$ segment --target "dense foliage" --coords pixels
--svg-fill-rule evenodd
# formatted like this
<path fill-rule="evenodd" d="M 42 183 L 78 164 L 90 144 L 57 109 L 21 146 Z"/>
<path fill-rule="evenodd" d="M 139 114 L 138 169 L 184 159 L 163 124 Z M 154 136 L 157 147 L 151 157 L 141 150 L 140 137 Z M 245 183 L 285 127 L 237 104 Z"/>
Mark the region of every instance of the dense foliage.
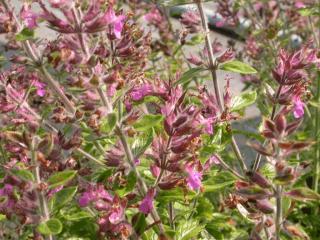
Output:
<path fill-rule="evenodd" d="M 0 62 L 0 239 L 173 239 L 177 240 L 200 239 L 268 239 L 319 239 L 320 233 L 319 205 L 320 145 L 319 139 L 320 127 L 320 2 L 315 0 L 296 1 L 286 0 L 217 0 L 205 7 L 215 7 L 216 15 L 207 17 L 202 0 L 117 1 L 113 0 L 21 0 L 21 9 L 15 8 L 10 0 L 0 0 L 0 34 L 6 38 Z M 256 106 L 260 118 L 253 131 L 234 126 L 238 121 L 242 127 L 248 106 Z M 231 30 L 240 43 L 229 41 L 227 47 L 211 37 L 209 26 L 219 30 Z M 169 8 L 192 3 L 177 19 L 171 18 Z M 240 77 L 246 87 L 237 96 L 230 89 Z M 221 79 L 222 72 L 232 74 Z M 243 148 L 243 138 L 249 147 Z"/>

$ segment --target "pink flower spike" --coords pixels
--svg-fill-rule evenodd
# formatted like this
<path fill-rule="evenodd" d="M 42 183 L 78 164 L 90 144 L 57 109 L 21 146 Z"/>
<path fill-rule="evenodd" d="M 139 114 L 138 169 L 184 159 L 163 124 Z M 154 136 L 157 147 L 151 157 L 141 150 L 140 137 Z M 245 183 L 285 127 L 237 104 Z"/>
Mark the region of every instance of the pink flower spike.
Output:
<path fill-rule="evenodd" d="M 187 179 L 187 183 L 188 187 L 192 190 L 198 190 L 201 186 L 202 173 L 195 170 L 194 169 L 193 167 L 189 166 L 187 166 L 185 170 L 186 171 L 188 175 Z"/>
<path fill-rule="evenodd" d="M 293 98 L 294 104 L 294 108 L 293 113 L 295 118 L 299 118 L 303 117 L 304 113 L 304 104 L 301 100 L 299 96 L 297 96 Z"/>
<path fill-rule="evenodd" d="M 147 193 L 145 197 L 142 201 L 139 207 L 139 209 L 142 213 L 147 214 L 149 214 L 153 208 L 153 201 L 155 196 L 155 192 L 156 193 L 154 188 L 150 189 Z"/>

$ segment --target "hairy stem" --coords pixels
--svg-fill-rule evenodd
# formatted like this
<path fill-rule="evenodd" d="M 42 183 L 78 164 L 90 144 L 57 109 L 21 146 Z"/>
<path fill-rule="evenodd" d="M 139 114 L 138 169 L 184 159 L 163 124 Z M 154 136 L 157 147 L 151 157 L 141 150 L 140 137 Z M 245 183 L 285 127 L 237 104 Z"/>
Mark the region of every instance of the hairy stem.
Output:
<path fill-rule="evenodd" d="M 203 4 L 201 0 L 195 0 L 196 5 L 197 4 L 200 15 L 203 28 L 205 32 L 205 42 L 208 53 L 208 57 L 209 61 L 211 74 L 213 83 L 216 100 L 219 108 L 222 113 L 224 110 L 224 108 L 222 103 L 220 91 L 219 84 L 217 77 L 217 72 L 216 74 L 217 66 L 216 61 L 213 52 L 211 42 L 210 34 L 207 19 L 207 17 L 204 12 Z M 244 172 L 248 169 L 247 168 L 239 148 L 233 136 L 232 137 L 231 142 L 232 148 L 240 164 L 241 168 Z"/>
<path fill-rule="evenodd" d="M 318 192 L 319 175 L 320 169 L 320 146 L 319 139 L 320 119 L 320 113 L 318 108 L 316 108 L 315 111 L 315 143 L 316 141 L 315 148 L 315 162 L 313 187 L 314 191 Z M 320 98 L 320 72 L 318 72 L 318 76 L 316 80 L 317 81 L 316 90 L 316 101 L 319 102 Z"/>
<path fill-rule="evenodd" d="M 281 186 L 277 185 L 276 188 L 276 217 L 275 221 L 276 233 L 276 240 L 280 240 L 280 235 L 282 220 L 282 199 L 281 194 L 282 196 L 282 191 Z"/>
<path fill-rule="evenodd" d="M 35 143 L 35 139 L 33 139 L 31 149 L 31 158 L 32 162 L 34 165 L 34 175 L 36 182 L 36 187 L 35 189 L 38 201 L 39 201 L 39 207 L 41 216 L 44 221 L 48 221 L 50 219 L 50 215 L 46 199 L 46 197 L 43 192 L 43 191 L 38 189 L 40 186 L 41 182 L 40 169 L 39 164 L 37 161 L 36 156 Z M 53 236 L 51 235 L 49 235 L 46 239 L 53 240 Z"/>
<path fill-rule="evenodd" d="M 274 120 L 276 112 L 277 106 L 277 102 L 279 99 L 282 88 L 282 85 L 279 85 L 275 98 L 275 102 L 273 106 L 271 116 L 271 120 Z M 261 161 L 262 155 L 258 153 L 256 156 L 252 169 L 253 171 L 257 171 L 259 168 L 260 163 Z M 263 145 L 265 145 L 267 141 L 265 141 Z"/>
<path fill-rule="evenodd" d="M 132 171 L 136 174 L 139 191 L 145 196 L 146 195 L 148 190 L 147 186 L 139 172 L 136 168 L 134 161 L 134 157 L 127 141 L 127 139 L 122 129 L 118 124 L 116 127 L 116 131 L 119 136 L 121 143 L 122 144 L 126 154 L 127 160 L 129 164 Z M 163 235 L 165 231 L 163 225 L 162 225 L 160 217 L 155 208 L 152 208 L 151 213 L 152 218 L 155 222 L 159 222 L 159 229 L 161 234 Z"/>

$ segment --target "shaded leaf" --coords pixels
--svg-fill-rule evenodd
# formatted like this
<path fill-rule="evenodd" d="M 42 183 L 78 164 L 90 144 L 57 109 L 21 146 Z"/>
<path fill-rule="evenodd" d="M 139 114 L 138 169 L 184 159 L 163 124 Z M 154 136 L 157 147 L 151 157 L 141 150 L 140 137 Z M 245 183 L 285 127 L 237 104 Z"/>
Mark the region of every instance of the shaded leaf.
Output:
<path fill-rule="evenodd" d="M 16 40 L 19 41 L 24 41 L 29 40 L 34 38 L 34 32 L 33 30 L 28 28 L 24 28 L 21 32 L 16 35 Z"/>
<path fill-rule="evenodd" d="M 33 181 L 35 180 L 33 175 L 30 171 L 21 169 L 12 169 L 11 172 L 12 174 L 25 181 Z"/>
<path fill-rule="evenodd" d="M 77 172 L 77 171 L 70 170 L 66 170 L 66 171 L 56 173 L 50 176 L 48 180 L 49 186 L 49 188 L 52 188 L 63 185 L 69 181 L 74 178 Z"/>
<path fill-rule="evenodd" d="M 144 115 L 139 121 L 134 124 L 134 128 L 137 130 L 141 131 L 149 129 L 156 126 L 162 122 L 163 118 L 163 116 L 158 114 L 159 115 L 148 114 L 146 115 Z"/>
<path fill-rule="evenodd" d="M 51 205 L 53 210 L 56 210 L 62 207 L 67 203 L 71 201 L 73 197 L 76 193 L 77 191 L 77 187 L 67 187 L 69 188 L 65 188 L 57 192 L 50 201 L 51 201 Z"/>
<path fill-rule="evenodd" d="M 195 67 L 197 68 L 192 68 L 183 74 L 181 78 L 177 81 L 176 81 L 174 85 L 183 84 L 181 85 L 187 84 L 192 81 L 193 78 L 197 76 L 200 72 L 204 71 L 206 69 L 199 67 Z"/>

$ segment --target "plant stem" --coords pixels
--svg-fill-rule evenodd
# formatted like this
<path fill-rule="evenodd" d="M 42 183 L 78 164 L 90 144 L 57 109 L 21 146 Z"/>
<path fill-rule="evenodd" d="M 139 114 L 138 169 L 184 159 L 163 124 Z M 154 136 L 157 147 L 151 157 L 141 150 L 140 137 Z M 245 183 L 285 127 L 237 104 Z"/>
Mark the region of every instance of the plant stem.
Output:
<path fill-rule="evenodd" d="M 319 172 L 320 172 L 320 146 L 319 139 L 320 119 L 320 114 L 318 106 L 315 110 L 315 154 L 315 162 L 313 188 L 315 192 L 318 192 Z M 318 72 L 317 83 L 316 88 L 316 101 L 319 102 L 320 98 L 320 72 Z"/>
<path fill-rule="evenodd" d="M 212 78 L 216 100 L 219 108 L 222 113 L 224 110 L 223 104 L 222 104 L 220 91 L 219 84 L 217 78 L 217 72 L 216 74 L 217 66 L 216 61 L 213 52 L 210 35 L 210 31 L 208 26 L 207 17 L 204 12 L 203 4 L 201 0 L 195 0 L 196 5 L 197 4 L 200 15 L 203 28 L 205 32 L 205 38 L 206 46 L 208 53 L 208 57 L 210 66 L 209 66 Z M 241 168 L 243 172 L 247 171 L 247 168 L 245 163 L 238 146 L 234 137 L 232 135 L 231 140 L 231 142 L 232 148 L 240 164 Z"/>
<path fill-rule="evenodd" d="M 279 99 L 280 94 L 282 89 L 282 85 L 279 85 L 275 98 L 275 102 L 273 106 L 271 116 L 271 120 L 274 120 L 277 106 L 277 102 Z M 252 169 L 253 171 L 257 171 L 259 167 L 261 160 L 262 155 L 258 153 L 256 156 Z M 266 140 L 263 145 L 264 145 L 268 142 Z"/>
<path fill-rule="evenodd" d="M 129 164 L 132 171 L 136 174 L 139 191 L 145 196 L 146 195 L 148 190 L 147 186 L 136 167 L 134 162 L 134 158 L 131 150 L 128 143 L 125 135 L 122 129 L 118 124 L 116 127 L 116 131 L 119 136 L 122 145 L 126 154 L 127 160 Z M 161 234 L 164 235 L 165 230 L 161 222 L 161 220 L 155 208 L 152 208 L 151 213 L 152 218 L 155 222 L 159 222 L 159 229 Z"/>
<path fill-rule="evenodd" d="M 276 217 L 275 221 L 276 233 L 276 240 L 280 240 L 280 235 L 282 220 L 282 199 L 281 194 L 282 196 L 282 191 L 281 186 L 277 185 L 276 188 Z"/>
<path fill-rule="evenodd" d="M 38 201 L 39 201 L 39 205 L 40 213 L 44 221 L 48 221 L 50 219 L 50 215 L 49 210 L 47 204 L 46 198 L 43 192 L 44 191 L 37 189 L 39 188 L 41 183 L 40 168 L 38 163 L 36 159 L 35 140 L 36 139 L 33 139 L 31 145 L 31 159 L 34 166 L 34 175 L 36 182 L 36 187 L 35 189 Z M 49 240 L 53 240 L 53 236 L 49 234 L 48 238 Z"/>

